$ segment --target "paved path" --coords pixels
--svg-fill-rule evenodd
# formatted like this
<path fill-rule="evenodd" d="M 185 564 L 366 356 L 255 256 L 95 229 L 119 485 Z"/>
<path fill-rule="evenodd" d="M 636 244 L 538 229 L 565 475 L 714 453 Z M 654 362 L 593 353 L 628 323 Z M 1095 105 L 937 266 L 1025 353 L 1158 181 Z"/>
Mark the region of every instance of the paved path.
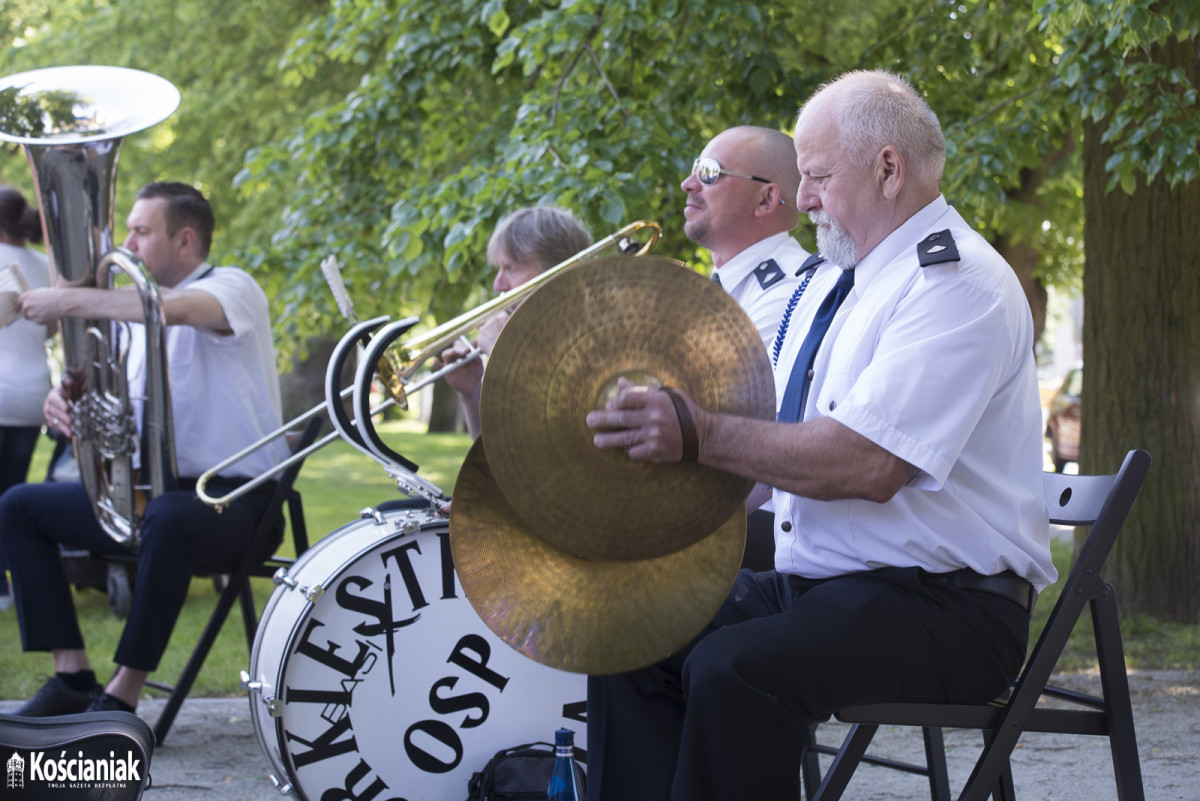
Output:
<path fill-rule="evenodd" d="M 151 767 L 153 786 L 144 796 L 145 801 L 271 801 L 281 797 L 269 779 L 272 769 L 260 750 L 244 698 L 214 699 L 197 698 L 186 701 L 165 744 L 156 750 Z M 1155 671 L 1130 675 L 1146 798 L 1150 801 L 1200 801 L 1200 671 Z M 1018 797 L 1024 801 L 1115 801 L 1111 761 L 1105 739 L 1029 734 L 1019 745 L 1013 759 Z M 928 798 L 926 780 L 878 767 L 864 766 L 854 778 L 846 797 L 858 801 L 892 801 Z M 975 732 L 951 731 L 946 734 L 952 786 L 960 787 L 977 753 Z M 876 753 L 915 758 L 920 750 L 920 736 L 909 729 L 882 729 L 876 739 Z M 1084 675 L 1061 678 L 1057 683 L 1076 689 L 1096 691 L 1097 676 Z M 464 801 L 466 787 L 447 786 L 442 797 L 406 801 Z M 163 705 L 159 700 L 144 701 L 139 713 L 152 725 Z M 841 726 L 822 726 L 822 741 L 840 742 Z M 19 702 L 0 700 L 0 712 L 11 711 Z"/>

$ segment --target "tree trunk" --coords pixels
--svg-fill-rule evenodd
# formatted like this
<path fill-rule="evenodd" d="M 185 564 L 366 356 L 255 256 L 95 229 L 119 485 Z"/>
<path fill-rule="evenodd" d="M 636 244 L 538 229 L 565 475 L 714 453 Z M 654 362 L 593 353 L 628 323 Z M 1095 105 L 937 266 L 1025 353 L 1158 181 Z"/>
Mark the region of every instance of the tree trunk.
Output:
<path fill-rule="evenodd" d="M 992 243 L 1013 269 L 1021 284 L 1030 306 L 1034 324 L 1034 346 L 1040 341 L 1045 329 L 1048 293 L 1045 286 L 1036 273 L 1042 256 L 1034 245 L 1009 235 L 998 235 Z M 1020 171 L 1018 186 L 1006 192 L 1009 202 L 1042 208 L 1039 192 L 1051 172 L 1074 154 L 1076 149 L 1075 138 L 1068 135 L 1060 148 L 1045 155 L 1042 163 L 1037 169 L 1025 168 Z"/>
<path fill-rule="evenodd" d="M 1006 236 L 999 236 L 993 244 L 1001 255 L 1012 268 L 1019 280 L 1029 303 L 1034 323 L 1034 346 L 1040 341 L 1045 329 L 1048 293 L 1045 287 L 1035 275 L 1040 259 L 1040 252 L 1031 245 L 1023 243 L 1014 243 Z"/>
<path fill-rule="evenodd" d="M 432 433 L 439 432 L 454 432 L 463 430 L 463 426 L 457 394 L 444 380 L 439 380 L 430 388 L 432 391 L 428 431 Z"/>
<path fill-rule="evenodd" d="M 284 422 L 289 421 L 325 401 L 324 385 L 326 369 L 336 343 L 334 339 L 312 338 L 306 344 L 306 355 L 304 359 L 293 358 L 290 371 L 279 376 L 279 380 Z M 353 382 L 356 363 L 351 357 L 343 369 L 341 387 L 345 388 Z M 331 432 L 333 428 L 327 421 L 321 435 Z"/>
<path fill-rule="evenodd" d="M 330 340 L 312 338 L 306 344 L 307 355 L 302 359 L 294 356 L 289 372 L 279 374 L 279 381 L 284 422 L 289 421 L 315 405 L 324 401 L 324 380 L 325 368 L 335 343 Z"/>
<path fill-rule="evenodd" d="M 1200 446 L 1200 271 L 1197 267 L 1200 240 L 1200 179 L 1171 189 L 1161 176 L 1148 185 L 1141 182 L 1132 197 L 1119 189 L 1105 192 L 1110 147 L 1101 141 L 1102 127 L 1087 123 L 1084 134 L 1085 269 L 1083 342 L 1085 363 L 1080 468 L 1083 473 L 1113 473 L 1131 447 L 1148 449 L 1155 463 L 1118 541 L 1107 570 L 1124 609 L 1182 623 L 1196 622 L 1200 610 L 1200 474 L 1197 469 Z M 1149 56 L 1157 62 L 1186 69 L 1194 86 L 1199 73 L 1196 41 L 1156 48 Z"/>

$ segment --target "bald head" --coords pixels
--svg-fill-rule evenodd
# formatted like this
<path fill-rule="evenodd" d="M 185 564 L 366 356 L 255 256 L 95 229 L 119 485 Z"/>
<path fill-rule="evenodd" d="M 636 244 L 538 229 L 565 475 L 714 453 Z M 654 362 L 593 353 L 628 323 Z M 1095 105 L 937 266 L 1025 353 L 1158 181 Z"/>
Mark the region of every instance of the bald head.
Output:
<path fill-rule="evenodd" d="M 720 133 L 712 141 L 728 139 L 737 151 L 742 164 L 752 174 L 765 177 L 777 184 L 792 214 L 797 219 L 785 230 L 789 230 L 799 221 L 792 200 L 796 195 L 800 179 L 795 160 L 795 152 L 792 137 L 782 131 L 756 126 L 737 126 Z"/>
<path fill-rule="evenodd" d="M 908 179 L 923 196 L 936 191 L 945 165 L 945 139 L 938 118 L 926 102 L 904 78 L 882 70 L 850 72 L 821 87 L 799 111 L 796 129 L 833 122 L 841 148 L 852 165 L 863 166 L 870 163 L 884 146 L 891 145 L 902 155 L 908 169 Z"/>
<path fill-rule="evenodd" d="M 717 268 L 748 247 L 769 236 L 792 230 L 800 221 L 794 202 L 799 184 L 799 176 L 791 137 L 781 131 L 755 126 L 738 126 L 723 131 L 708 142 L 700 155 L 716 161 L 724 172 L 711 184 L 702 184 L 695 174 L 689 175 L 680 186 L 688 194 L 684 232 L 695 242 L 709 249 Z"/>

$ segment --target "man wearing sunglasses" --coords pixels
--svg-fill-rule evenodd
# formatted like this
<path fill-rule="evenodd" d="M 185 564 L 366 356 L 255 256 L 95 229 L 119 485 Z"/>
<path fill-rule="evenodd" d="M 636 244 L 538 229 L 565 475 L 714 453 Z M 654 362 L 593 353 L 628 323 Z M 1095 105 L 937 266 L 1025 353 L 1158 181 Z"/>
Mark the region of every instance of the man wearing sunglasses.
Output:
<path fill-rule="evenodd" d="M 681 187 L 686 194 L 684 234 L 710 251 L 714 266 L 713 277 L 735 299 L 755 325 L 770 355 L 788 302 L 804 278 L 827 287 L 813 286 L 813 294 L 826 292 L 835 277 L 831 264 L 819 269 L 809 264 L 809 255 L 788 233 L 797 226 L 800 216 L 793 202 L 800 183 L 791 137 L 780 131 L 758 126 L 737 126 L 719 133 L 705 146 Z M 742 566 L 761 571 L 774 566 L 774 519 L 770 500 L 748 518 L 747 543 Z"/>
<path fill-rule="evenodd" d="M 800 182 L 790 136 L 780 131 L 757 126 L 739 126 L 722 131 L 705 146 L 681 187 L 686 194 L 684 233 L 691 239 L 711 252 L 715 279 L 749 316 L 770 349 L 789 299 L 801 278 L 797 276 L 809 255 L 788 233 L 800 223 L 794 200 Z"/>

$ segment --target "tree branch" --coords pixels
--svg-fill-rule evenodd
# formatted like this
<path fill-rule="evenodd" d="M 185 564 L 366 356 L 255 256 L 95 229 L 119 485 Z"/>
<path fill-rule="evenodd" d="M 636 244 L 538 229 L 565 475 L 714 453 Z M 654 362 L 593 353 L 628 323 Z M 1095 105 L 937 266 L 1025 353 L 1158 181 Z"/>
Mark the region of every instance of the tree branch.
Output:
<path fill-rule="evenodd" d="M 1001 109 L 1011 105 L 1020 100 L 1027 98 L 1044 90 L 1060 80 L 1057 76 L 1049 79 L 1041 84 L 1026 91 L 1014 97 L 1007 98 L 1004 100 L 996 103 L 975 118 L 969 121 L 964 127 L 970 128 L 982 122 Z"/>
<path fill-rule="evenodd" d="M 590 43 L 585 42 L 582 46 L 591 59 L 603 83 L 607 88 L 609 92 L 616 102 L 624 118 L 628 120 L 630 114 L 623 106 L 621 97 L 609 79 L 599 60 L 594 51 L 591 47 Z"/>
<path fill-rule="evenodd" d="M 546 155 L 548 153 L 552 158 L 557 167 L 564 170 L 566 169 L 566 165 L 555 148 L 551 145 L 547 144 L 543 149 L 542 155 Z"/>
<path fill-rule="evenodd" d="M 549 121 L 552 127 L 555 123 L 560 103 L 560 97 L 566 82 L 578 63 L 582 55 L 582 48 L 576 51 L 573 59 L 555 85 L 553 93 L 553 99 Z"/>

